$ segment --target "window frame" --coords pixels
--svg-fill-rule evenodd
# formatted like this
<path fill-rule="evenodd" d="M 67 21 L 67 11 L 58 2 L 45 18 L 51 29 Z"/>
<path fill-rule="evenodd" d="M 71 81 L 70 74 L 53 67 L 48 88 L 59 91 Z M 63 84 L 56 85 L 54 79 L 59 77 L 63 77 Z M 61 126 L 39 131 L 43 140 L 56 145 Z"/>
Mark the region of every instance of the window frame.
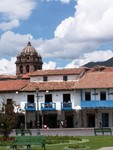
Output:
<path fill-rule="evenodd" d="M 63 76 L 63 81 L 67 81 L 68 80 L 68 76 L 66 75 Z"/>
<path fill-rule="evenodd" d="M 100 100 L 106 100 L 106 95 L 107 97 L 106 92 L 106 91 L 100 91 Z"/>
<path fill-rule="evenodd" d="M 91 101 L 91 92 L 89 91 L 85 91 L 85 101 Z"/>
<path fill-rule="evenodd" d="M 48 81 L 48 77 L 47 76 L 43 76 L 43 80 L 44 82 Z"/>

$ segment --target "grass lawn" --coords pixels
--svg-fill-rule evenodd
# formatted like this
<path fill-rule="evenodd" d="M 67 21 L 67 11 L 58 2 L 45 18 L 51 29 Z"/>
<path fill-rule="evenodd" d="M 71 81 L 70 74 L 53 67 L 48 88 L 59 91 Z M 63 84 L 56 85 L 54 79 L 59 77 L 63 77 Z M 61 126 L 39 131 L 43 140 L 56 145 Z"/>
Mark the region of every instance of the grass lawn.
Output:
<path fill-rule="evenodd" d="M 113 136 L 79 136 L 79 138 L 86 139 L 90 140 L 88 141 L 90 142 L 80 143 L 80 145 L 85 145 L 83 146 L 89 147 L 88 150 L 97 150 L 102 147 L 108 147 L 113 146 Z M 66 144 L 46 144 L 46 150 L 64 150 L 64 146 L 65 147 L 69 145 L 72 145 L 68 143 Z M 39 146 L 35 147 L 37 146 L 32 146 L 32 150 L 38 150 L 36 149 L 40 150 L 44 150 L 40 147 L 42 146 Z M 4 146 L 2 146 L 4 147 L 0 146 L 0 150 L 7 150 L 8 148 Z"/>
<path fill-rule="evenodd" d="M 89 139 L 89 142 L 85 143 L 82 144 L 85 145 L 91 148 L 89 149 L 92 150 L 96 150 L 103 147 L 113 147 L 113 136 L 87 136 L 82 138 Z"/>
<path fill-rule="evenodd" d="M 79 145 L 86 145 L 84 146 L 89 147 L 89 150 L 96 150 L 102 147 L 108 147 L 113 146 L 113 136 L 84 136 L 80 137 L 79 135 L 80 138 L 87 139 L 90 141 L 88 142 L 82 143 Z M 70 144 L 58 144 L 56 145 L 46 145 L 46 150 L 64 150 L 64 147 L 68 146 Z M 40 149 L 38 150 L 43 150 L 41 149 Z M 35 150 L 34 148 L 33 150 Z"/>

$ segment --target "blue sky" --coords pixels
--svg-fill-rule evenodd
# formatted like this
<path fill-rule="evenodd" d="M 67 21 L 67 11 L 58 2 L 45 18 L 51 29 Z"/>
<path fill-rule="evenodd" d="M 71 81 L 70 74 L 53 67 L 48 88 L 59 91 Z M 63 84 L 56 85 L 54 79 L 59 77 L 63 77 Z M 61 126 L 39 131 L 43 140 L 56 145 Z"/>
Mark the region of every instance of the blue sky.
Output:
<path fill-rule="evenodd" d="M 30 36 L 30 38 L 32 45 L 41 55 L 43 59 L 44 64 L 42 69 L 68 68 L 79 67 L 91 61 L 104 61 L 112 57 L 113 57 L 113 18 L 112 20 L 113 12 L 113 0 L 66 0 L 20 0 L 16 1 L 12 0 L 5 0 L 0 2 L 0 56 L 0 74 L 6 73 L 15 74 L 15 65 L 16 57 L 22 50 L 26 46 Z"/>
<path fill-rule="evenodd" d="M 26 21 L 21 22 L 21 26 L 18 28 L 13 29 L 13 31 L 17 33 L 28 34 L 28 33 L 32 34 L 34 38 L 38 38 L 49 39 L 54 38 L 54 32 L 56 28 L 61 22 L 61 21 L 70 16 L 73 16 L 75 11 L 75 9 L 74 7 L 76 3 L 75 1 L 72 1 L 68 4 L 63 4 L 59 1 L 53 1 L 49 2 L 45 1 L 41 2 L 41 0 L 38 0 L 38 2 L 35 9 L 33 11 L 29 18 L 29 20 L 24 20 Z M 26 30 L 25 28 L 26 25 Z"/>

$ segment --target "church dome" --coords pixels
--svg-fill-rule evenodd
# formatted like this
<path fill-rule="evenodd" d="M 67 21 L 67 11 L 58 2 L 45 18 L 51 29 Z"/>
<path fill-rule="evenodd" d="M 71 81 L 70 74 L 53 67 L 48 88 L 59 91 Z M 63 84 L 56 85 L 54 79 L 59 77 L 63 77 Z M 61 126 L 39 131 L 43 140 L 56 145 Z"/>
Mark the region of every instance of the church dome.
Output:
<path fill-rule="evenodd" d="M 33 55 L 36 54 L 34 55 L 38 54 L 35 48 L 32 47 L 31 42 L 28 42 L 27 46 L 22 50 L 21 54 L 26 55 L 27 54 L 31 54 Z"/>
<path fill-rule="evenodd" d="M 33 72 L 37 70 L 41 70 L 42 68 L 42 64 L 43 64 L 41 55 L 37 52 L 35 48 L 32 47 L 31 42 L 28 42 L 27 46 L 25 47 L 17 57 L 17 61 L 15 62 L 16 64 L 16 74 L 19 75 L 25 74 L 31 72 Z"/>

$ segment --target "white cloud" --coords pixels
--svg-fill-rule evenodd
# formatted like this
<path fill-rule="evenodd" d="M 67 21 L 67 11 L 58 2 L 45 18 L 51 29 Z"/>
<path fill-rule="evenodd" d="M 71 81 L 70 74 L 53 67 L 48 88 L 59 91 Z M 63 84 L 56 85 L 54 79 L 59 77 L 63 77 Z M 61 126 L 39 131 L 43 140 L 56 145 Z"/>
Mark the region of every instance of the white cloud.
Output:
<path fill-rule="evenodd" d="M 113 42 L 113 18 L 112 20 L 113 12 L 113 0 L 86 0 L 78 0 L 76 7 L 75 5 L 76 11 L 74 17 L 69 17 L 64 19 L 59 25 L 54 32 L 55 39 L 47 40 L 43 41 L 41 45 L 39 45 L 39 49 L 44 53 L 42 53 L 44 58 L 47 57 L 61 58 L 63 59 L 67 58 L 74 59 L 78 57 L 79 57 L 85 53 L 92 52 L 94 51 L 104 44 L 105 45 L 109 44 L 109 42 Z"/>
<path fill-rule="evenodd" d="M 68 3 L 72 0 L 59 0 L 63 3 Z"/>
<path fill-rule="evenodd" d="M 75 20 L 74 24 L 71 27 L 75 30 L 73 30 L 77 35 L 78 39 L 87 40 L 103 40 L 101 41 L 108 39 L 112 39 L 113 37 L 111 30 L 113 30 L 113 23 L 112 19 L 113 11 L 113 1 L 111 0 L 92 0 L 79 0 L 78 3 L 78 5 L 76 7 Z M 75 26 L 75 28 L 72 27 Z"/>
<path fill-rule="evenodd" d="M 56 39 L 48 40 L 43 41 L 41 45 L 39 45 L 39 48 L 42 53 L 43 51 L 42 55 L 44 58 L 47 57 L 54 58 L 52 57 L 57 58 L 61 58 L 63 59 L 68 58 L 73 59 L 77 57 L 78 57 L 85 52 L 88 52 L 90 49 L 90 51 L 96 48 L 98 43 L 94 42 L 93 41 L 88 43 L 87 41 L 82 42 L 76 41 L 77 42 L 71 41 L 67 40 L 69 39 L 61 38 L 54 38 Z"/>
<path fill-rule="evenodd" d="M 20 54 L 20 53 L 25 46 L 26 46 L 30 36 L 30 39 L 33 38 L 33 36 L 29 34 L 24 35 L 18 34 L 13 33 L 15 32 L 8 31 L 6 32 L 5 33 L 1 35 L 0 44 L 0 58 L 3 58 L 8 57 L 8 58 L 16 56 L 19 54 Z M 43 40 L 42 42 L 42 39 L 34 40 L 32 39 L 32 43 L 33 47 L 35 47 L 37 50 L 37 46 L 41 44 L 42 44 Z M 40 53 L 40 49 L 38 52 Z"/>
<path fill-rule="evenodd" d="M 67 18 L 61 22 L 61 23 L 56 29 L 54 33 L 55 37 L 59 39 L 59 45 L 62 40 L 62 39 L 66 41 L 64 45 L 65 45 L 63 49 L 63 50 L 70 45 L 70 52 L 72 49 L 74 54 L 76 56 L 74 57 L 79 56 L 83 53 L 94 50 L 101 44 L 106 43 L 110 41 L 113 41 L 113 18 L 112 20 L 113 12 L 113 1 L 111 0 L 87 0 L 78 0 L 78 5 L 76 5 L 76 10 L 75 15 L 76 16 Z M 73 50 L 73 46 L 74 46 L 74 50 Z"/>
<path fill-rule="evenodd" d="M 26 42 L 26 45 L 28 40 L 29 34 L 28 35 L 24 35 L 16 34 L 10 31 L 8 31 L 1 35 L 0 44 L 0 58 L 9 57 L 15 56 L 22 50 L 22 46 L 24 43 L 24 46 Z"/>
<path fill-rule="evenodd" d="M 18 26 L 19 25 L 19 21 L 22 20 L 28 19 L 28 18 L 30 15 L 32 11 L 35 7 L 36 5 L 35 0 L 17 0 L 19 1 L 11 0 L 2 0 L 4 1 L 0 1 L 0 14 L 2 22 L 1 22 L 0 26 L 1 26 L 0 28 L 4 30 L 11 29 Z M 9 27 L 3 28 L 3 24 L 6 24 L 4 25 Z"/>
<path fill-rule="evenodd" d="M 54 69 L 56 68 L 56 62 L 49 61 L 48 63 L 44 62 L 43 66 L 43 70 Z"/>
<path fill-rule="evenodd" d="M 36 39 L 32 39 L 32 45 L 37 49 L 39 53 L 41 53 L 42 58 L 60 58 L 65 60 L 67 58 L 73 61 L 65 67 L 77 67 L 85 64 L 90 61 L 103 61 L 113 56 L 112 51 L 110 50 L 106 50 L 97 51 L 102 45 L 113 44 L 113 18 L 112 20 L 113 12 L 113 0 L 78 0 L 76 7 L 75 5 L 76 10 L 75 15 L 72 17 L 65 18 L 59 25 L 54 32 L 54 38 L 49 40 Z M 7 0 L 4 0 L 4 2 L 0 2 L 0 12 L 4 14 L 2 17 L 3 22 L 0 24 L 0 28 L 4 30 L 19 25 L 19 20 L 28 18 L 31 12 L 35 6 L 34 0 L 22 0 L 14 2 L 13 7 L 12 5 L 10 9 L 8 5 L 6 5 Z M 1 58 L 17 56 L 26 45 L 28 41 L 28 37 L 33 35 L 28 34 L 26 35 L 16 34 L 12 32 L 8 31 L 1 35 L 0 46 L 0 56 Z M 50 69 L 52 68 L 56 68 L 56 62 L 49 62 L 44 64 L 44 68 Z M 23 3 L 21 12 L 19 12 L 20 7 L 19 2 Z M 27 9 L 24 7 L 27 2 Z M 18 10 L 12 8 L 16 6 Z M 6 22 L 10 24 L 2 24 L 6 21 Z M 14 0 L 10 0 L 11 3 Z M 15 19 L 14 23 L 10 23 L 14 21 Z M 12 3 L 8 4 L 11 5 Z M 18 8 L 17 4 L 19 5 Z"/>
<path fill-rule="evenodd" d="M 0 74 L 10 74 L 15 75 L 16 73 L 16 67 L 15 63 L 16 61 L 16 57 L 11 57 L 11 59 L 9 60 L 5 59 L 1 59 L 0 62 Z M 44 62 L 43 66 L 43 70 L 54 69 L 56 68 L 56 62 L 49 61 L 48 63 Z"/>
<path fill-rule="evenodd" d="M 59 1 L 63 3 L 66 3 L 67 4 L 71 2 L 71 0 L 41 0 L 44 1 L 50 2 L 53 1 Z"/>
<path fill-rule="evenodd" d="M 68 64 L 67 64 L 65 68 L 75 68 L 76 67 L 77 68 L 82 66 L 88 63 L 89 62 L 100 62 L 105 61 L 111 58 L 112 56 L 113 58 L 113 52 L 111 50 L 107 50 L 105 51 L 101 50 L 99 51 L 95 51 L 90 53 L 86 53 L 83 55 L 81 56 L 83 57 L 74 60 Z"/>
<path fill-rule="evenodd" d="M 17 58 L 13 57 L 9 60 L 5 59 L 1 59 L 0 62 L 0 74 L 11 74 L 15 75 L 16 69 L 15 63 L 16 59 Z"/>
<path fill-rule="evenodd" d="M 54 33 L 55 35 L 55 37 L 59 38 L 63 38 L 68 32 L 69 28 L 70 30 L 71 23 L 72 25 L 75 21 L 76 20 L 72 17 L 68 17 L 70 18 L 67 18 L 64 20 L 62 22 L 56 29 Z"/>
<path fill-rule="evenodd" d="M 15 19 L 13 20 L 12 20 L 8 22 L 2 22 L 0 25 L 0 29 L 4 31 L 7 30 L 11 29 L 15 27 L 18 27 L 19 25 L 19 20 Z"/>
<path fill-rule="evenodd" d="M 78 5 L 76 5 L 76 9 L 75 16 L 64 19 L 61 23 L 56 29 L 54 33 L 55 34 L 55 38 L 48 40 L 42 40 L 38 39 L 34 40 L 32 39 L 33 43 L 33 47 L 34 45 L 41 53 L 44 58 L 48 57 L 61 58 L 65 59 L 66 58 L 74 59 L 81 56 L 84 53 L 91 52 L 97 49 L 98 49 L 99 46 L 108 42 L 113 41 L 113 18 L 112 20 L 113 12 L 113 1 L 111 0 L 82 0 L 78 0 Z M 18 53 L 13 51 L 16 49 L 16 50 L 21 47 L 22 47 L 23 43 L 25 43 L 25 39 L 24 38 L 28 35 L 23 35 L 15 34 L 12 32 L 5 32 L 1 37 L 1 39 L 0 46 L 4 48 L 5 54 L 14 54 L 10 56 L 15 56 L 13 55 Z M 30 2 L 34 2 L 33 0 L 31 1 L 25 0 L 23 5 L 22 5 L 24 8 L 24 4 L 27 3 L 29 7 L 33 9 L 34 5 L 31 7 L 29 6 Z M 25 15 L 26 17 L 26 12 L 30 12 L 31 9 L 26 9 L 30 11 L 26 11 L 21 13 Z M 19 16 L 21 19 L 21 14 L 17 13 L 15 14 L 19 14 L 15 16 Z M 4 42 L 6 42 L 7 40 L 7 45 L 4 46 Z M 9 46 L 11 50 L 11 52 L 8 52 Z M 18 4 L 20 3 L 16 2 L 14 3 Z M 4 2 L 3 4 L 6 3 L 6 0 Z M 5 11 L 3 8 L 2 12 Z M 21 1 L 22 3 L 22 0 L 18 1 L 20 2 Z M 11 7 L 10 10 L 12 10 Z"/>
<path fill-rule="evenodd" d="M 98 61 L 99 63 L 101 57 L 101 61 L 105 61 L 111 58 L 112 56 L 113 58 L 113 52 L 110 50 L 102 51 L 101 49 L 100 51 L 96 51 L 89 53 L 87 53 L 81 56 L 83 57 L 76 59 L 75 59 L 64 67 L 67 68 L 77 68 L 83 66 L 84 64 L 88 64 L 86 63 L 93 61 L 91 62 L 96 62 Z M 11 74 L 15 75 L 16 71 L 16 67 L 15 63 L 16 61 L 16 57 L 13 57 L 9 60 L 5 59 L 1 59 L 0 62 L 0 74 Z M 44 62 L 43 66 L 43 70 L 54 69 L 59 68 L 63 68 L 61 67 L 56 67 L 56 62 L 50 61 L 47 63 L 48 62 Z"/>

